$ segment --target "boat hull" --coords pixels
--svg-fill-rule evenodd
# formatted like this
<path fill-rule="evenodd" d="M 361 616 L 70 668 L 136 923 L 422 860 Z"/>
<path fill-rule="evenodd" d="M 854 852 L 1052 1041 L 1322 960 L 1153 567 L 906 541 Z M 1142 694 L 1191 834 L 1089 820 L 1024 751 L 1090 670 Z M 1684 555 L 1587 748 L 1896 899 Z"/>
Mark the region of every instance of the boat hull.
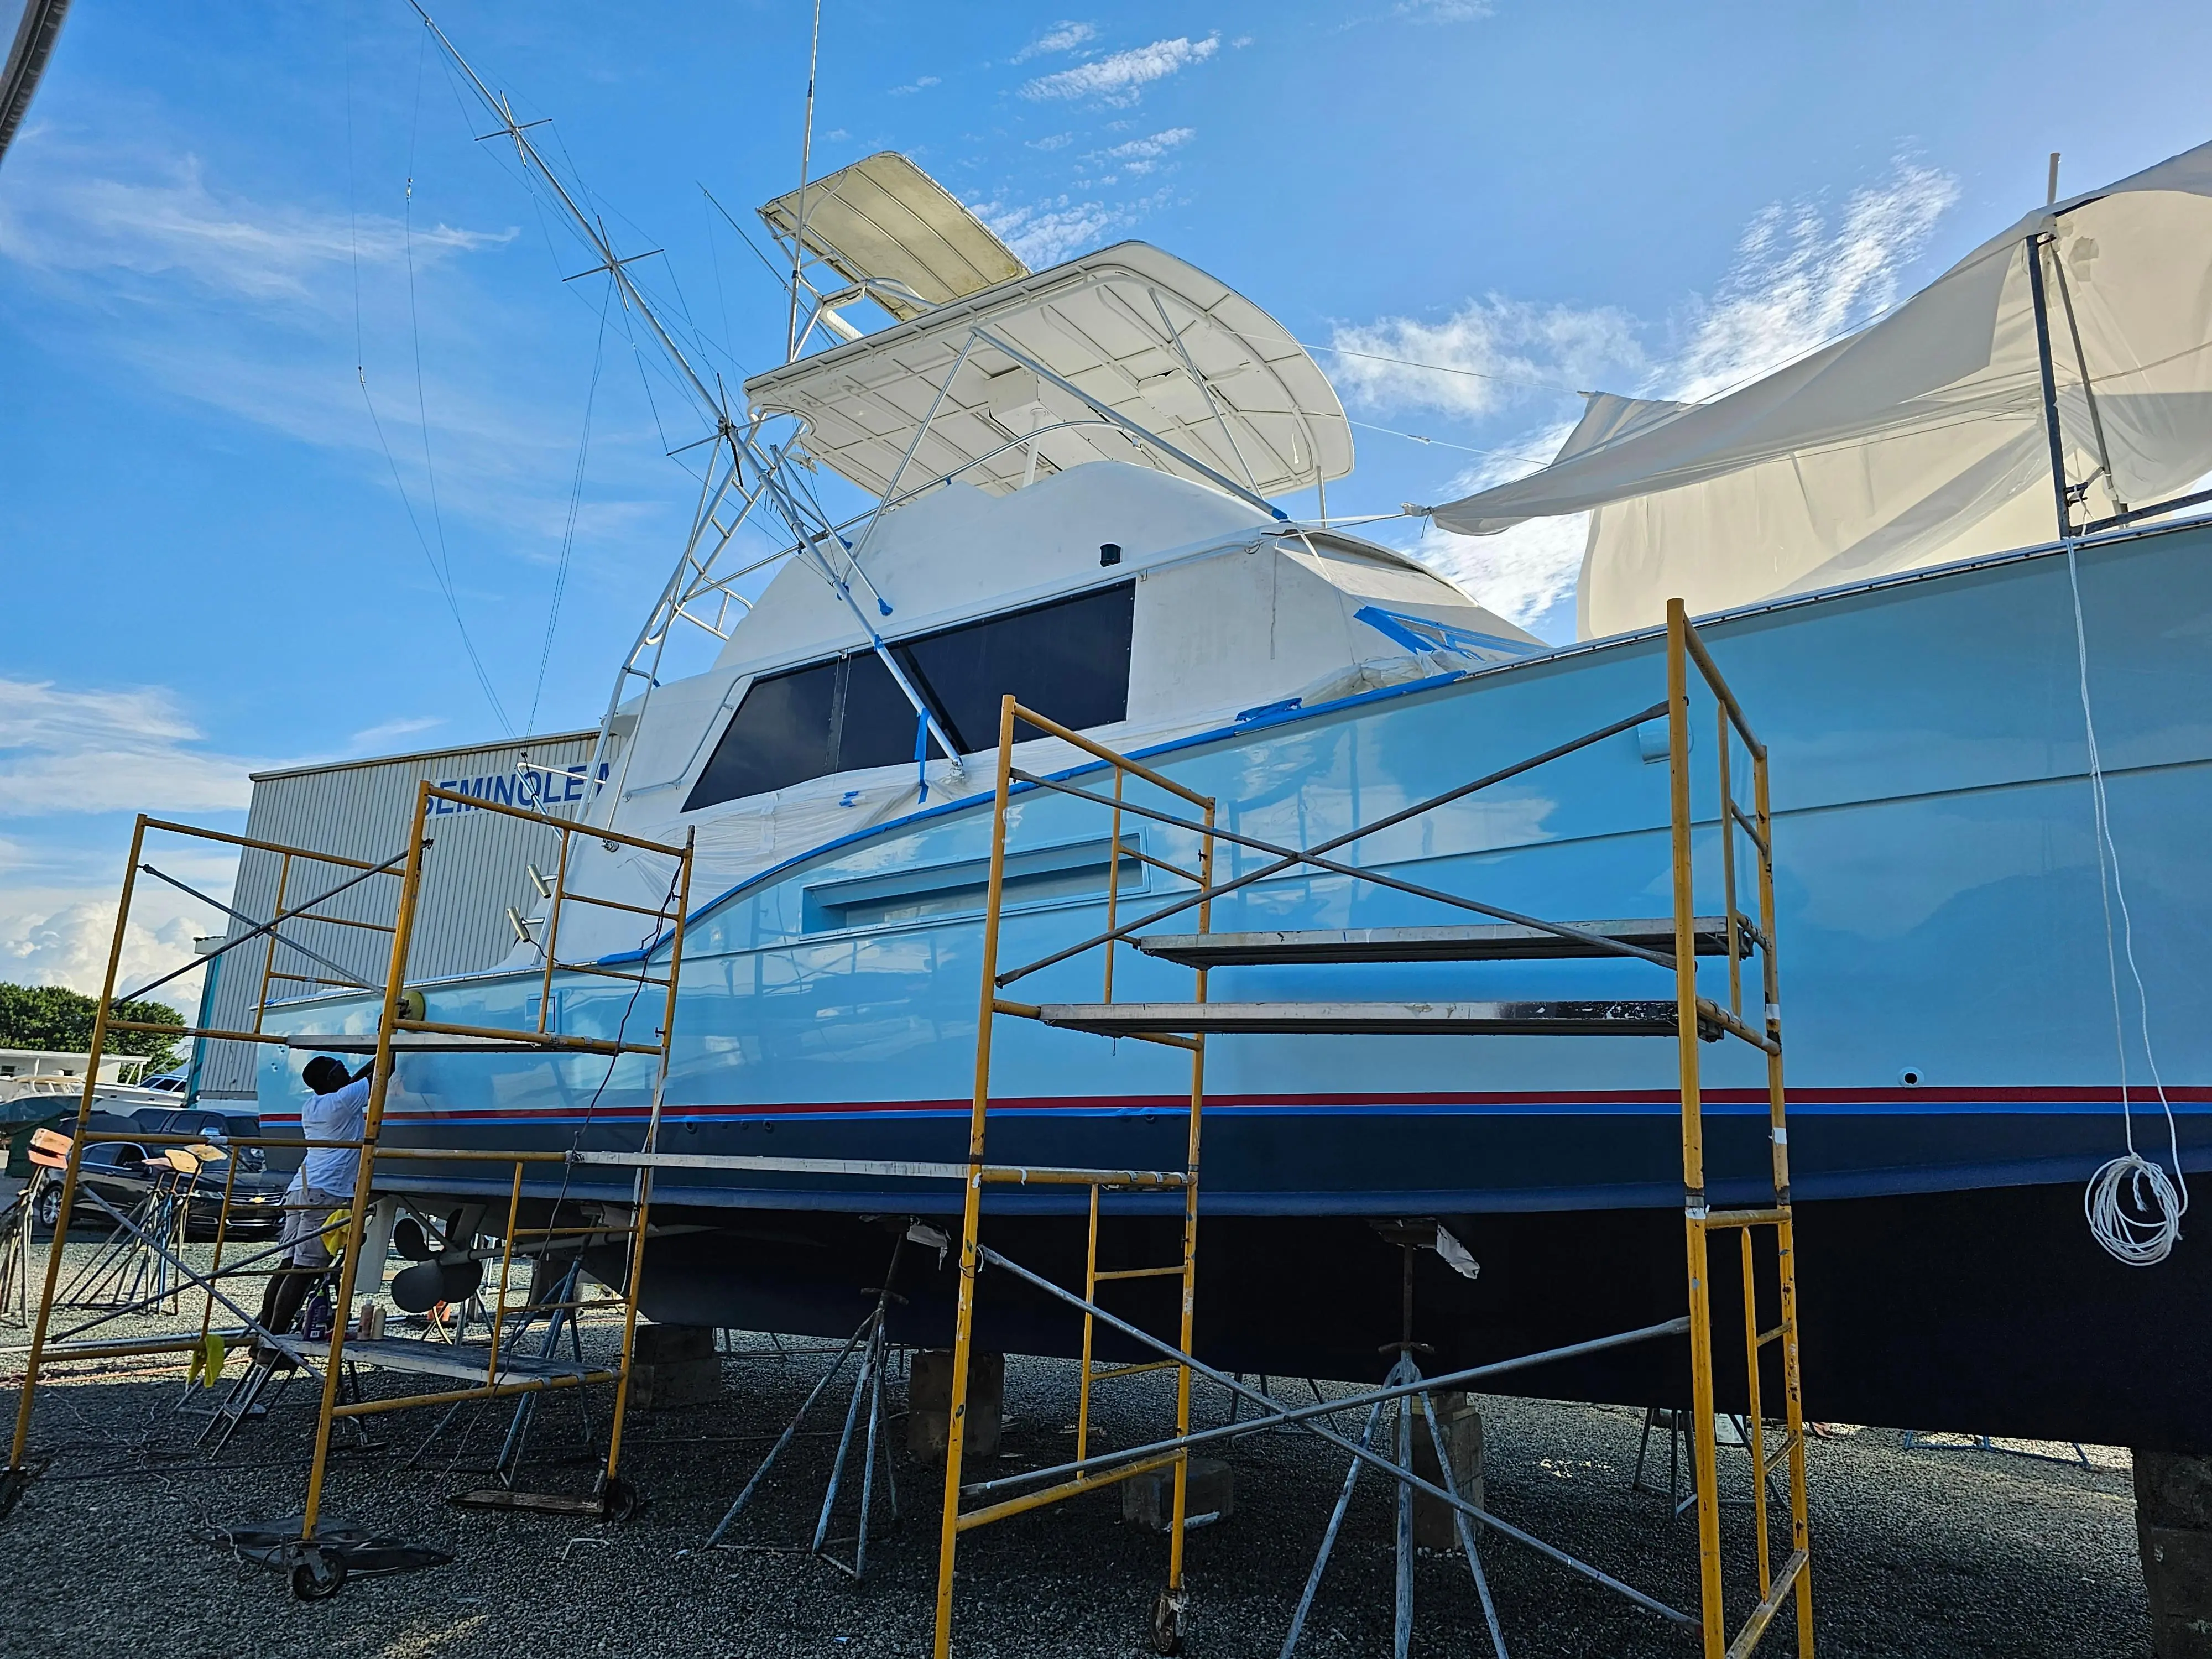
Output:
<path fill-rule="evenodd" d="M 1808 1202 L 1797 1210 L 1804 1401 L 1810 1419 L 2212 1454 L 2204 1377 L 2212 1374 L 2212 1330 L 2191 1313 L 2212 1297 L 2212 1257 L 2185 1243 L 2154 1273 L 2118 1268 L 2082 1225 L 2080 1186 L 2071 1183 Z M 1678 1318 L 1687 1310 L 1680 1211 L 1643 1209 L 1495 1212 L 1443 1218 L 1481 1266 L 1471 1282 L 1427 1250 L 1417 1254 L 1415 1333 L 1428 1375 L 1503 1360 Z M 1224 1217 L 1201 1223 L 1196 1345 L 1209 1364 L 1285 1383 L 1298 1400 L 1309 1377 L 1379 1382 L 1399 1334 L 1401 1255 L 1361 1218 Z M 642 1306 L 653 1319 L 843 1338 L 866 1316 L 906 1217 L 869 1222 L 834 1211 L 655 1212 L 670 1221 L 708 1223 L 714 1231 L 654 1240 Z M 1661 1340 L 1500 1377 L 1487 1392 L 1686 1407 L 1691 1393 L 1686 1341 Z M 979 1279 L 977 1342 L 995 1351 L 1076 1356 L 1079 1323 L 1066 1308 L 988 1268 Z M 920 1347 L 951 1346 L 958 1218 L 937 1216 L 957 1245 L 945 1259 L 911 1242 L 900 1252 L 892 1337 Z M 992 1247 L 1065 1285 L 1082 1285 L 1084 1226 L 1073 1218 L 1010 1217 L 988 1227 Z M 1712 1255 L 1717 1400 L 1741 1410 L 1745 1399 L 1740 1280 L 1733 1246 Z M 1164 1218 L 1107 1228 L 1100 1257 L 1106 1265 L 1148 1265 L 1177 1259 L 1179 1227 Z M 1164 1336 L 1176 1329 L 1173 1280 L 1114 1286 L 1103 1299 L 1115 1312 Z M 1102 1334 L 1097 1356 L 1122 1361 L 1153 1357 Z M 1771 1412 L 1784 1396 L 1771 1352 L 1762 1388 Z M 1771 1271 L 1762 1279 L 1762 1322 L 1773 1319 Z M 618 1258 L 597 1264 L 618 1278 Z"/>
<path fill-rule="evenodd" d="M 1811 1410 L 1832 1418 L 2212 1446 L 2212 1401 L 2157 1401 L 2142 1372 L 2177 1375 L 2169 1345 L 2204 1290 L 2187 1242 L 2160 1268 L 2131 1271 L 2102 1255 L 2081 1223 L 2079 1183 L 2124 1147 L 2119 1054 L 2125 1049 L 2138 1146 L 2168 1153 L 2129 981 L 2117 1042 L 2066 559 L 2023 556 L 1716 620 L 1706 637 L 1772 755 L 1780 948 Z M 1249 1370 L 1368 1376 L 1395 1307 L 1395 1254 L 1375 1243 L 1370 1218 L 1449 1217 L 1480 1259 L 1496 1238 L 1534 1311 L 1499 1318 L 1483 1282 L 1439 1281 L 1423 1336 L 1465 1364 L 1680 1312 L 1680 1142 L 1671 1039 L 1277 1036 L 1212 1039 L 1206 1057 L 1205 1346 Z M 689 932 L 659 1150 L 797 1158 L 960 1159 L 975 1058 L 988 799 L 972 794 L 770 869 L 696 912 Z M 2212 809 L 2212 530 L 2196 526 L 2085 548 L 2078 572 L 2101 752 L 2157 1056 L 2185 1170 L 2212 1164 L 2212 1035 L 2187 1016 L 2212 990 L 2212 867 L 2197 845 Z M 1223 823 L 1268 842 L 1309 846 L 1654 703 L 1664 694 L 1660 643 L 1644 636 L 1259 720 L 1170 745 L 1151 763 L 1222 802 Z M 1668 904 L 1667 775 L 1647 732 L 1632 731 L 1355 845 L 1345 856 L 1400 878 L 1559 920 L 1661 915 Z M 889 1248 L 863 1217 L 956 1212 L 955 1182 L 666 1170 L 655 1204 L 721 1224 L 658 1253 L 646 1305 L 795 1329 L 838 1329 Z M 1189 1076 L 1182 1054 L 999 1018 L 992 1080 L 992 1162 L 1179 1168 Z M 404 1060 L 390 1103 L 397 1142 L 638 1149 L 651 1103 L 646 1061 L 417 1054 Z M 1672 991 L 1661 971 L 1632 961 L 1224 968 L 1211 977 L 1215 1000 L 1650 998 Z M 1019 967 L 1103 928 L 1106 823 L 1090 803 L 1030 793 L 1009 822 L 1015 866 L 1000 962 Z M 1215 930 L 1418 926 L 1452 919 L 1436 904 L 1334 875 L 1265 879 L 1214 905 Z M 1722 1203 L 1759 1196 L 1767 1165 L 1761 1057 L 1733 1042 L 1706 1047 L 1708 1185 Z M 497 974 L 427 986 L 433 1018 L 481 1026 L 535 1023 L 538 975 Z M 616 981 L 556 975 L 559 1029 L 636 1040 L 659 1019 Z M 1067 1268 L 1079 1189 L 994 1190 L 995 1222 Z M 1630 1400 L 1674 1397 L 1656 1349 L 1531 1388 Z M 1099 1000 L 1097 951 L 1022 977 L 1006 994 L 1040 1002 Z M 1720 870 L 1709 725 L 1698 733 L 1700 908 L 1713 909 Z M 1189 972 L 1121 950 L 1114 994 L 1127 1001 L 1188 999 Z M 368 1029 L 374 1008 L 335 998 L 271 1017 L 298 1033 Z M 836 1272 L 779 1281 L 756 1243 L 796 1237 Z M 621 1201 L 626 1176 L 574 1167 L 532 1192 Z M 1148 857 L 1189 866 L 1196 837 L 1153 821 L 1124 826 Z M 1125 921 L 1182 890 L 1152 868 L 1119 901 Z M 280 1056 L 263 1072 L 263 1115 L 279 1115 L 298 1085 Z M 478 1189 L 459 1166 L 413 1177 L 441 1193 Z M 1066 1352 L 1066 1341 L 1013 1322 L 1006 1345 Z M 1171 1226 L 1133 1197 L 1116 1226 Z M 1260 862 L 1224 850 L 1220 872 Z"/>

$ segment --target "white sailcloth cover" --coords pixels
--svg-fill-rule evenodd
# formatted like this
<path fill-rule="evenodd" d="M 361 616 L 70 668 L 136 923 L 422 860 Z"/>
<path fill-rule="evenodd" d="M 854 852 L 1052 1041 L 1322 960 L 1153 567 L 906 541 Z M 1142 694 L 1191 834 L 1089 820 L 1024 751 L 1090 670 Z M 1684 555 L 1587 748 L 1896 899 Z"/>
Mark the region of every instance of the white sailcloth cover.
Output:
<path fill-rule="evenodd" d="M 1592 512 L 1577 599 L 1579 634 L 1590 638 L 1653 624 L 1676 595 L 1698 613 L 2054 539 L 2057 534 L 2028 258 L 2041 258 L 2067 479 L 2076 490 L 2075 529 L 2172 495 L 2212 470 L 2212 144 L 2205 144 L 2107 187 L 2041 209 L 1980 246 L 1883 320 L 1728 395 L 1694 406 L 1598 394 L 1553 463 L 1529 476 L 1432 509 L 1435 524 L 1463 535 L 1494 534 L 1528 519 Z"/>

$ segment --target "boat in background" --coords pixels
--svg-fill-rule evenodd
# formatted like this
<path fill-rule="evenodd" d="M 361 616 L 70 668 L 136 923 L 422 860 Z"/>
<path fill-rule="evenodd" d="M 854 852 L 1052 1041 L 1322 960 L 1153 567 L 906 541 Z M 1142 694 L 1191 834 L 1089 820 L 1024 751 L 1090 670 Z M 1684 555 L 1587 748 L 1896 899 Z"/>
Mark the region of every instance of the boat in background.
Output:
<path fill-rule="evenodd" d="M 623 672 L 594 756 L 594 823 L 699 849 L 655 1151 L 945 1163 L 965 1157 L 991 811 L 980 775 L 1005 693 L 1219 801 L 1227 828 L 1307 848 L 1662 701 L 1661 641 L 1650 629 L 1547 648 L 1406 557 L 1325 520 L 1291 520 L 1270 499 L 1349 472 L 1349 428 L 1321 369 L 1260 307 L 1167 253 L 1130 243 L 1033 274 L 903 158 L 876 156 L 764 210 L 844 285 L 820 285 L 809 326 L 841 342 L 750 381 L 744 416 L 718 412 L 719 463 L 690 547 Z M 2211 989 L 2212 890 L 2197 844 L 2212 799 L 2212 522 L 2155 523 L 2128 507 L 2100 532 L 1726 610 L 1698 625 L 1771 751 L 1808 1412 L 1817 1417 L 2212 1451 L 2203 1305 L 2212 1259 L 2185 1245 L 2149 1272 L 2114 1262 L 2081 1223 L 2081 1186 L 2121 1149 L 2124 1124 L 2081 679 L 2094 680 L 2098 765 L 2129 894 L 2170 1121 L 2136 1091 L 2136 1142 L 2182 1174 L 2212 1164 L 2212 1038 L 2180 1015 Z M 1371 1379 L 1397 1330 L 1400 1252 L 1376 1224 L 1433 1218 L 1480 1269 L 1422 1259 L 1418 1334 L 1449 1370 L 1650 1323 L 1683 1310 L 1674 1048 L 1627 1037 L 1366 1036 L 1210 1039 L 1198 1352 L 1246 1371 Z M 1636 728 L 1354 844 L 1360 868 L 1542 917 L 1660 917 L 1669 905 L 1664 737 Z M 720 1170 L 663 1173 L 653 1213 L 690 1228 L 654 1243 L 642 1306 L 659 1320 L 843 1335 L 910 1223 L 957 1212 L 957 1183 Z M 1172 1054 L 1019 1023 L 999 1037 L 994 1157 L 1043 1165 L 1180 1167 L 1187 1085 Z M 640 1151 L 654 1101 L 643 1059 L 421 1052 L 403 1056 L 387 1101 L 390 1144 Z M 1011 816 L 1004 951 L 1026 963 L 1105 930 L 1109 872 L 1122 907 L 1173 900 L 1195 837 L 1035 793 Z M 653 1014 L 605 970 L 665 966 L 669 946 L 611 913 L 593 933 L 536 927 L 497 967 L 418 984 L 431 1020 L 637 1040 Z M 1329 964 L 1300 969 L 1296 995 L 1411 1000 L 1663 997 L 1672 983 L 1644 962 Z M 1214 932 L 1419 926 L 1452 919 L 1430 901 L 1328 873 L 1287 872 L 1216 901 Z M 734 529 L 755 511 L 781 517 L 781 568 L 704 673 L 660 680 L 666 633 L 731 590 Z M 1766 1103 L 1750 1056 L 1716 1054 L 1705 1092 L 1710 1188 L 1717 1202 L 1764 1190 Z M 1650 1346 L 1529 1374 L 1530 1393 L 1671 1404 L 1686 1396 L 1686 1353 Z M 1082 1193 L 993 1190 L 1006 1251 L 1066 1282 L 1082 1270 Z M 1074 1315 L 985 1276 L 981 1340 L 1009 1351 L 1073 1354 Z M 666 862 L 585 838 L 568 888 L 653 909 L 670 890 Z M 956 1267 L 908 1249 L 894 1337 L 933 1346 L 948 1339 Z M 374 1030 L 376 1000 L 327 992 L 270 1009 L 270 1028 L 312 1039 Z M 620 1208 L 627 1177 L 572 1165 L 526 1188 L 537 1207 Z M 1138 1194 L 1115 1203 L 1110 1248 L 1156 1261 L 1180 1214 Z M 456 1163 L 389 1183 L 434 1207 L 507 1191 Z M 1118 997 L 1182 996 L 1183 969 L 1133 951 L 1115 969 Z M 267 1049 L 258 1082 L 264 1117 L 298 1110 L 301 1054 Z M 1095 961 L 1041 968 L 1021 993 L 1044 1002 L 1096 997 Z M 1016 750 L 1024 769 L 1079 777 L 1096 763 L 1047 738 Z M 1216 997 L 1264 1000 L 1285 969 L 1223 967 Z M 817 468 L 875 497 L 846 517 L 816 501 Z M 1167 1289 L 1135 1284 L 1129 1316 L 1165 1317 Z M 893 319 L 865 335 L 842 314 L 866 298 Z"/>

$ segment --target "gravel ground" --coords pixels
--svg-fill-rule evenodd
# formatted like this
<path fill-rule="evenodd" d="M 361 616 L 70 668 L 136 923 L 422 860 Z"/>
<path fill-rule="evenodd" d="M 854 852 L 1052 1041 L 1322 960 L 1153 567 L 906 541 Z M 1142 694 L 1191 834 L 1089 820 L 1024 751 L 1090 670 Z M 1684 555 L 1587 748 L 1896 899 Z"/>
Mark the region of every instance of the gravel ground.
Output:
<path fill-rule="evenodd" d="M 12 1595 L 0 1651 L 80 1656 L 436 1656 L 441 1659 L 616 1654 L 877 1656 L 927 1652 L 934 1580 L 936 1490 L 932 1471 L 898 1452 L 902 1520 L 873 1544 L 866 1585 L 797 1554 L 702 1550 L 704 1538 L 827 1362 L 738 1336 L 717 1403 L 633 1417 L 624 1466 L 648 1503 L 622 1528 L 455 1510 L 446 1497 L 473 1483 L 456 1456 L 483 1457 L 507 1421 L 497 1406 L 476 1406 L 465 1449 L 450 1439 L 410 1470 L 435 1413 L 420 1410 L 371 1419 L 383 1449 L 345 1453 L 334 1465 L 325 1512 L 453 1552 L 453 1565 L 398 1577 L 354 1581 L 326 1604 L 295 1603 L 277 1576 L 199 1540 L 208 1528 L 297 1513 L 314 1413 L 304 1383 L 209 1466 L 190 1450 L 204 1419 L 180 1413 L 180 1370 L 151 1364 L 104 1381 L 63 1373 L 41 1388 L 34 1452 L 52 1463 L 1 1528 Z M 1944 1444 L 1904 1449 L 1896 1431 L 1863 1429 L 1814 1443 L 1810 1469 L 1820 1650 L 1850 1656 L 2144 1656 L 2149 1650 L 2125 1453 L 2091 1448 L 2092 1467 Z M 967 1534 L 961 1552 L 958 1648 L 968 1655 L 1125 1655 L 1145 1651 L 1143 1623 L 1164 1570 L 1165 1542 L 1124 1525 L 1110 1492 Z M 1486 1398 L 1489 1500 L 1495 1512 L 1680 1607 L 1695 1597 L 1695 1521 L 1631 1485 L 1642 1415 L 1622 1409 Z M 1236 1513 L 1190 1535 L 1190 1654 L 1216 1659 L 1275 1655 L 1345 1466 L 1308 1436 L 1274 1431 L 1235 1442 Z M 1689 1656 L 1684 1633 L 1508 1541 L 1483 1547 L 1513 1656 Z M 1390 1496 L 1374 1477 L 1363 1480 L 1300 1652 L 1386 1654 L 1390 1633 Z M 774 1546 L 808 1536 L 845 1398 L 835 1385 L 732 1539 Z M 1008 1363 L 1002 1471 L 1060 1459 L 1072 1444 L 1073 1367 L 1018 1358 Z M 1488 1652 L 1464 1561 L 1437 1554 L 1418 1563 L 1416 1654 Z M 573 1404 L 547 1401 L 524 1486 L 544 1490 L 588 1490 Z M 1170 1419 L 1172 1378 L 1156 1374 L 1101 1386 L 1104 1443 L 1133 1444 Z M 1747 1583 L 1748 1516 L 1733 1510 L 1735 1587 Z M 1220 1421 L 1225 1404 L 1201 1388 L 1200 1421 Z M 20 1348 L 0 1355 L 0 1382 L 20 1378 Z"/>

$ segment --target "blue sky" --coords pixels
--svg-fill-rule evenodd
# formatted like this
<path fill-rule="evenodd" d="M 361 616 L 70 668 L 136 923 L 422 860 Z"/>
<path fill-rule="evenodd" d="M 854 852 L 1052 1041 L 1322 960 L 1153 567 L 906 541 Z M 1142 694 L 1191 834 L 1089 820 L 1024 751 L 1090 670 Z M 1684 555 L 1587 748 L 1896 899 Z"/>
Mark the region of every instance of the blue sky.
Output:
<path fill-rule="evenodd" d="M 238 824 L 253 768 L 586 726 L 677 546 L 692 482 L 671 450 L 699 435 L 698 420 L 634 349 L 580 249 L 525 191 L 402 0 L 191 6 L 106 0 L 74 9 L 29 121 L 0 167 L 0 554 L 11 604 L 0 673 L 0 976 L 94 985 L 132 811 Z M 828 2 L 823 27 L 815 171 L 888 147 L 908 151 L 1038 264 L 1130 235 L 1157 242 L 1242 289 L 1319 351 L 1361 428 L 1359 471 L 1329 495 L 1336 514 L 1443 499 L 1548 454 L 1584 387 L 1683 397 L 1711 392 L 1863 320 L 2041 198 L 2046 152 L 2061 149 L 2069 190 L 2120 176 L 2207 137 L 2198 70 L 2212 46 L 2212 11 L 2159 0 L 2081 6 L 1540 6 L 1516 0 L 1021 8 Z M 799 3 L 455 3 L 437 19 L 586 189 L 637 271 L 732 381 L 781 357 L 781 295 L 704 192 L 739 216 L 795 182 L 809 9 Z M 1549 637 L 1571 634 L 1572 521 L 1469 544 L 1401 523 L 1385 531 Z M 204 915 L 159 905 L 131 951 L 149 966 L 207 924 Z"/>

